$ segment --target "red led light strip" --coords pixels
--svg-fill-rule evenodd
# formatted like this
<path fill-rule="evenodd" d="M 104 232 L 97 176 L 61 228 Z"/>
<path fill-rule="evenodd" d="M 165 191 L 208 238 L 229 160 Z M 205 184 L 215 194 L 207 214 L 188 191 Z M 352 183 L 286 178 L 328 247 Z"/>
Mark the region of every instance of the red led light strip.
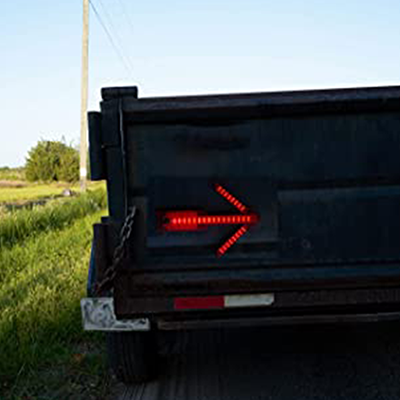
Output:
<path fill-rule="evenodd" d="M 200 229 L 199 224 L 199 216 L 200 212 L 196 211 L 168 211 L 162 214 L 162 229 L 166 231 L 195 231 Z"/>
<path fill-rule="evenodd" d="M 208 226 L 227 225 L 242 225 L 235 233 L 218 248 L 216 256 L 220 257 L 226 253 L 249 229 L 253 225 L 259 222 L 259 218 L 258 214 L 249 211 L 249 209 L 235 197 L 219 184 L 213 186 L 216 191 L 220 195 L 241 212 L 241 214 L 231 215 L 211 215 L 201 211 L 190 210 L 174 211 L 168 211 L 160 213 L 162 230 L 169 232 L 180 231 L 196 231 L 207 228 Z"/>
<path fill-rule="evenodd" d="M 241 212 L 244 213 L 248 212 L 248 208 L 235 197 L 231 194 L 219 184 L 216 184 L 214 187 L 217 193 L 218 193 L 236 208 Z"/>
<path fill-rule="evenodd" d="M 249 227 L 248 225 L 245 225 L 240 228 L 222 245 L 221 245 L 217 251 L 217 256 L 220 257 L 224 255 L 229 248 L 239 240 L 241 236 L 242 236 L 248 231 Z"/>
<path fill-rule="evenodd" d="M 207 226 L 218 225 L 232 225 L 241 224 L 239 225 L 247 224 L 251 225 L 257 223 L 259 219 L 257 214 L 253 213 L 242 215 L 208 215 L 200 212 L 190 211 L 173 211 L 169 212 L 165 212 L 163 216 L 164 223 L 163 224 L 163 229 L 167 231 L 195 231 L 206 228 Z"/>

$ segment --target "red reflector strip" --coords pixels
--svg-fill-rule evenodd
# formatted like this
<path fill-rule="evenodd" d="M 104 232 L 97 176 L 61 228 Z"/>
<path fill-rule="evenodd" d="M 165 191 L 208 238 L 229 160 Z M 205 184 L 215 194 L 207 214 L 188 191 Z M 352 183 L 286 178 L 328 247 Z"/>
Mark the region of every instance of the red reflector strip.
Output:
<path fill-rule="evenodd" d="M 225 254 L 228 249 L 239 240 L 239 238 L 245 234 L 248 230 L 248 226 L 243 226 L 238 230 L 222 245 L 220 247 L 217 251 L 217 256 L 221 257 L 221 256 Z"/>
<path fill-rule="evenodd" d="M 183 297 L 174 299 L 174 309 L 177 310 L 204 309 L 217 309 L 226 308 L 249 307 L 270 306 L 274 304 L 275 300 L 274 293 L 267 293 L 263 294 L 248 294 L 217 296 L 193 297 Z"/>
<path fill-rule="evenodd" d="M 222 196 L 223 197 L 236 208 L 241 212 L 245 214 L 248 210 L 248 208 L 235 197 L 220 185 L 216 183 L 215 188 L 216 192 Z"/>
<path fill-rule="evenodd" d="M 174 307 L 176 310 L 195 309 L 213 309 L 224 308 L 224 296 L 209 296 L 205 297 L 190 297 L 174 298 Z"/>

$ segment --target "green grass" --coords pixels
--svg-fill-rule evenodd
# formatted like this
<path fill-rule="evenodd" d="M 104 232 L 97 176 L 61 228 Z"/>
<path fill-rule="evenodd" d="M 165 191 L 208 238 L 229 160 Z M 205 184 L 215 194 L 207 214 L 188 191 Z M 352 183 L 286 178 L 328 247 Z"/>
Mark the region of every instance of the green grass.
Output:
<path fill-rule="evenodd" d="M 55 182 L 51 183 L 40 183 L 18 182 L 15 187 L 12 182 L 2 182 L 5 184 L 0 186 L 0 203 L 17 203 L 38 200 L 60 196 L 61 196 L 63 191 L 67 188 L 75 192 L 79 192 L 80 188 L 78 183 Z M 104 182 L 88 182 L 89 189 L 104 188 Z"/>
<path fill-rule="evenodd" d="M 12 189 L 19 195 L 14 197 L 25 206 L 10 212 L 4 205 L 0 211 L 0 400 L 68 399 L 81 400 L 92 398 L 101 399 L 106 395 L 110 383 L 103 358 L 103 335 L 85 333 L 82 329 L 79 300 L 85 295 L 89 259 L 92 237 L 92 225 L 105 214 L 106 196 L 103 184 L 95 184 L 87 193 L 76 197 L 55 199 L 40 205 L 25 207 L 26 198 L 37 198 L 39 185 Z M 47 190 L 46 194 L 54 190 L 55 185 L 51 185 Z M 1 187 L 0 194 L 9 188 Z M 25 189 L 29 191 L 29 195 L 25 197 Z M 57 190 L 64 189 L 58 185 Z"/>
<path fill-rule="evenodd" d="M 14 180 L 12 181 L 19 180 L 25 180 L 25 169 L 22 167 L 13 168 L 5 167 L 0 167 L 0 180 Z"/>
<path fill-rule="evenodd" d="M 27 184 L 26 186 L 20 187 L 0 187 L 0 203 L 9 203 L 21 201 L 35 200 L 39 200 L 45 198 L 61 195 L 63 191 L 67 188 L 78 191 L 79 187 L 78 185 L 56 184 Z"/>
<path fill-rule="evenodd" d="M 31 210 L 27 209 L 18 210 L 3 216 L 0 221 L 0 250 L 6 247 L 10 247 L 27 238 L 38 234 L 39 232 L 52 230 L 63 229 L 72 222 L 89 214 L 104 208 L 106 204 L 106 195 L 103 189 L 92 190 L 80 196 L 75 198 L 59 200 L 45 206 L 39 206 L 35 209 Z M 4 272 L 0 268 L 0 279 Z"/>
<path fill-rule="evenodd" d="M 93 214 L 80 219 L 61 230 L 44 231 L 9 248 L 2 248 L 0 255 L 0 270 L 2 275 L 0 281 L 0 383 L 0 398 L 14 399 L 71 398 L 77 399 L 90 398 L 85 385 L 90 382 L 97 394 L 95 398 L 101 398 L 103 369 L 100 354 L 84 351 L 79 346 L 87 346 L 89 336 L 82 331 L 79 301 L 85 294 L 85 290 L 92 235 L 92 224 L 99 220 L 104 211 L 98 211 Z M 88 346 L 101 347 L 101 341 L 95 342 Z"/>

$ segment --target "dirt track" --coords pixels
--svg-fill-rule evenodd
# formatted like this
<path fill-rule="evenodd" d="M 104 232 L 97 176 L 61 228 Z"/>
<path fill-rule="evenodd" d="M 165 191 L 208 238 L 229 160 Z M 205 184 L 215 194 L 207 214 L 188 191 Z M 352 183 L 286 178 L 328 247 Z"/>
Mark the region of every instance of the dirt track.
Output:
<path fill-rule="evenodd" d="M 277 399 L 281 400 L 340 399 L 346 400 L 355 399 L 400 399 L 400 325 L 386 325 L 382 326 L 364 325 L 359 327 L 320 327 L 274 329 L 260 328 L 212 331 L 202 331 L 179 334 L 176 341 L 169 339 L 162 345 L 164 352 L 162 371 L 159 380 L 147 384 L 127 387 L 120 385 L 117 389 L 116 400 L 153 399 L 173 400 L 186 399 L 245 400 Z"/>

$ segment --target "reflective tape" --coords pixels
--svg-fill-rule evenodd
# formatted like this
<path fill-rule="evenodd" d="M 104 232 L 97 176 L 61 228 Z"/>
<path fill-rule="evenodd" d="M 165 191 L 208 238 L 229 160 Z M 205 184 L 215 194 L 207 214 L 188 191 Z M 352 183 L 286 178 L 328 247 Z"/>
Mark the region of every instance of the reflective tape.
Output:
<path fill-rule="evenodd" d="M 236 295 L 214 296 L 188 297 L 174 298 L 174 307 L 176 310 L 207 309 L 220 309 L 227 308 L 271 306 L 274 302 L 275 298 L 273 293 L 267 293 L 265 294 L 244 294 Z"/>

